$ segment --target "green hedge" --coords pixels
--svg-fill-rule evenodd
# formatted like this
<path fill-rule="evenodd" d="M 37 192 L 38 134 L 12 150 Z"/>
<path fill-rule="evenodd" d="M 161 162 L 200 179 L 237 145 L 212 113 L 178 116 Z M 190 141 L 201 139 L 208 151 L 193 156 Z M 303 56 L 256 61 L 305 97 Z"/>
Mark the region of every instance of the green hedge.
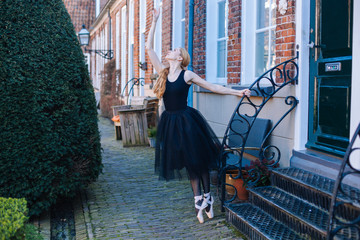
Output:
<path fill-rule="evenodd" d="M 8 199 L 0 197 L 0 238 L 1 240 L 5 239 L 9 239 L 15 236 L 15 235 L 20 229 L 24 227 L 27 220 L 27 207 L 25 199 L 14 199 L 10 198 Z"/>
<path fill-rule="evenodd" d="M 37 215 L 54 203 L 59 196 L 73 196 L 77 188 L 85 186 L 96 179 L 102 170 L 100 139 L 97 122 L 97 111 L 94 93 L 82 52 L 69 16 L 66 10 L 62 0 L 0 0 L 0 165 L 0 196 L 6 197 L 25 198 L 29 205 L 29 215 Z"/>
<path fill-rule="evenodd" d="M 25 199 L 21 199 L 5 198 L 0 197 L 0 240 L 10 239 L 15 240 L 19 239 L 34 240 L 42 240 L 43 238 L 37 231 L 35 227 L 31 224 L 27 224 L 28 217 L 26 216 L 28 211 L 27 207 L 27 203 Z"/>

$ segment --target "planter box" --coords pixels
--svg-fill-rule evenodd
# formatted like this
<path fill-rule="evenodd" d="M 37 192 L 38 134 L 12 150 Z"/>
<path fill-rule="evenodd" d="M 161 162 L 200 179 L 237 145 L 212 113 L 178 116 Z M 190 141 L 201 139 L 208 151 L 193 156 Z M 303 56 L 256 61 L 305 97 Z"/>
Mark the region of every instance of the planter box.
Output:
<path fill-rule="evenodd" d="M 122 141 L 124 147 L 137 146 L 143 146 L 148 145 L 147 125 L 147 121 L 145 112 L 145 108 L 142 106 L 133 106 L 127 105 L 122 109 L 118 111 L 120 117 Z"/>

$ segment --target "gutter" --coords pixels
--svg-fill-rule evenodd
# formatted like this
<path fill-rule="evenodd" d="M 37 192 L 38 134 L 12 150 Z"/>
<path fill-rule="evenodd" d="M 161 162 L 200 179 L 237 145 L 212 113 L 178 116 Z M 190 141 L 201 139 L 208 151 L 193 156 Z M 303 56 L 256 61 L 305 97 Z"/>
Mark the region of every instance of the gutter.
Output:
<path fill-rule="evenodd" d="M 97 25 L 102 21 L 103 21 L 104 16 L 108 13 L 108 15 L 111 8 L 118 0 L 109 0 L 103 8 L 93 24 L 91 25 L 89 29 L 90 35 L 92 35 L 95 30 Z"/>

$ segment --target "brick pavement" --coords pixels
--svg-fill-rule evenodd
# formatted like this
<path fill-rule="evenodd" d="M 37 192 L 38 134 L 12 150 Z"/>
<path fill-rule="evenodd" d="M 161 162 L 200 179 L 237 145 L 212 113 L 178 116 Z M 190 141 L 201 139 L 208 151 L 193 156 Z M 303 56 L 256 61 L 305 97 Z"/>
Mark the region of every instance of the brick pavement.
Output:
<path fill-rule="evenodd" d="M 154 149 L 149 147 L 143 147 L 123 148 L 121 142 L 114 139 L 114 129 L 112 124 L 108 119 L 100 118 L 99 125 L 103 150 L 103 159 L 104 169 L 98 180 L 87 188 L 74 203 L 77 239 L 241 239 L 239 232 L 225 222 L 225 215 L 221 212 L 218 198 L 215 204 L 215 215 L 214 219 L 208 219 L 204 212 L 205 224 L 199 224 L 195 215 L 193 196 L 188 179 L 166 182 L 158 180 L 153 168 L 154 160 Z"/>

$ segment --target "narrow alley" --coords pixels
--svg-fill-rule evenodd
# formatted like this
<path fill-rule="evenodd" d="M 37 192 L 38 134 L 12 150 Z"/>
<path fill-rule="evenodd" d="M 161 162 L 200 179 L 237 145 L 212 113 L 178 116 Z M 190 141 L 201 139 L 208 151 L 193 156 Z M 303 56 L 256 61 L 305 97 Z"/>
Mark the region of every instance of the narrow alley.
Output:
<path fill-rule="evenodd" d="M 189 182 L 186 176 L 182 181 L 172 181 L 168 182 L 160 181 L 154 173 L 154 149 L 149 147 L 143 147 L 123 148 L 121 142 L 114 139 L 114 129 L 112 123 L 107 119 L 100 117 L 99 126 L 101 133 L 101 142 L 103 150 L 103 159 L 104 169 L 98 180 L 90 185 L 81 197 L 83 212 L 76 208 L 75 215 L 77 229 L 76 234 L 76 239 L 204 239 L 242 239 L 238 231 L 228 225 L 225 220 L 225 215 L 220 210 L 220 201 L 216 198 L 215 215 L 214 219 L 208 219 L 204 213 L 205 223 L 200 225 L 195 215 L 194 202 Z M 212 191 L 216 194 L 216 189 L 213 185 Z"/>

